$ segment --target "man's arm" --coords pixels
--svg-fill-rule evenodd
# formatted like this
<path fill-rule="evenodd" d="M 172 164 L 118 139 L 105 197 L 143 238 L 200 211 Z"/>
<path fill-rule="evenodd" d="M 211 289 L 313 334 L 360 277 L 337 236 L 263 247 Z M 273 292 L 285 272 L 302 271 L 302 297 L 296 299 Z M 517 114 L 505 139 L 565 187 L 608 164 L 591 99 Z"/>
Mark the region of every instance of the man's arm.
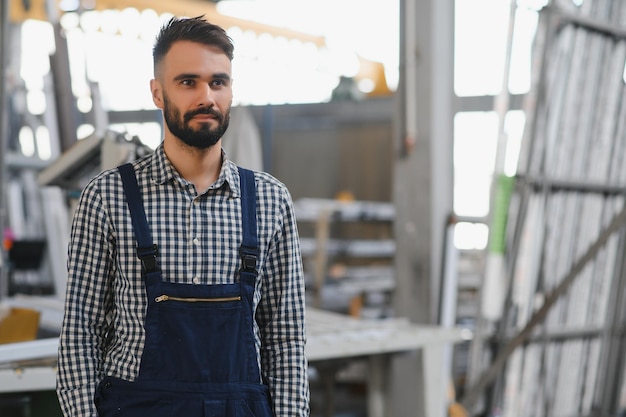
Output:
<path fill-rule="evenodd" d="M 257 311 L 261 334 L 261 363 L 263 379 L 268 383 L 276 417 L 305 417 L 309 415 L 309 391 L 306 359 L 305 354 L 305 287 L 297 226 L 291 198 L 287 190 L 283 188 L 283 196 L 276 233 L 270 246 L 264 269 L 262 297 Z"/>
<path fill-rule="evenodd" d="M 96 386 L 102 377 L 102 365 L 108 328 L 108 320 L 107 313 L 112 306 L 111 276 L 114 271 L 108 220 L 96 184 L 93 180 L 83 191 L 73 218 L 71 236 L 68 252 L 68 279 L 66 293 L 64 318 L 60 337 L 58 363 L 57 392 L 62 409 L 66 417 L 82 417 L 97 416 L 93 400 Z"/>

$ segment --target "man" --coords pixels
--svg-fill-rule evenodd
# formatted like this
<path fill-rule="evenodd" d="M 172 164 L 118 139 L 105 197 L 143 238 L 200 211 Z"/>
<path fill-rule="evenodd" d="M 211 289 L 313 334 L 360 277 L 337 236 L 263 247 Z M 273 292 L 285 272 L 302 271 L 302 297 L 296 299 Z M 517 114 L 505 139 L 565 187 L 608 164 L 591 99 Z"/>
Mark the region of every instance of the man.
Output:
<path fill-rule="evenodd" d="M 228 126 L 232 96 L 231 62 L 233 57 L 233 43 L 222 29 L 200 18 L 172 18 L 159 32 L 153 51 L 155 76 L 150 85 L 154 104 L 162 110 L 165 123 L 164 140 L 154 153 L 117 169 L 105 171 L 92 180 L 83 191 L 74 216 L 69 252 L 65 315 L 60 340 L 57 391 L 65 416 L 271 416 L 282 417 L 309 416 L 309 396 L 305 356 L 304 287 L 299 243 L 291 198 L 285 186 L 268 174 L 238 169 L 221 150 L 221 138 Z"/>

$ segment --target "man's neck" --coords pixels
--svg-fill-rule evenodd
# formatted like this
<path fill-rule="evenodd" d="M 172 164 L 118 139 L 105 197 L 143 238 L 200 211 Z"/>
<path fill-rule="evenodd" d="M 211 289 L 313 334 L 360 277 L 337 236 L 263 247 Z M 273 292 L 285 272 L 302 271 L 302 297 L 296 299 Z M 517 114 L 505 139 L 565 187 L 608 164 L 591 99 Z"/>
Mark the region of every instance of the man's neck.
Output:
<path fill-rule="evenodd" d="M 221 140 L 211 147 L 206 149 L 200 149 L 188 146 L 177 138 L 166 138 L 164 142 L 164 150 L 169 160 L 180 175 L 195 186 L 197 191 L 201 192 L 209 188 L 217 179 L 221 169 L 222 163 Z"/>

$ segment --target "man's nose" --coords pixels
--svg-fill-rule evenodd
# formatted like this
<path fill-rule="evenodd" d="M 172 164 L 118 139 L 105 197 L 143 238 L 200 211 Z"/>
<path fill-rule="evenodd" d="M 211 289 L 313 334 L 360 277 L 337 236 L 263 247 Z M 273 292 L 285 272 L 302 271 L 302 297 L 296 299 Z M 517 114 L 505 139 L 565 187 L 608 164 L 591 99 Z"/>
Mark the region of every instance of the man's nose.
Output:
<path fill-rule="evenodd" d="M 203 83 L 200 88 L 198 99 L 199 99 L 198 106 L 199 107 L 207 106 L 211 107 L 211 106 L 215 105 L 215 92 L 208 83 L 206 84 Z"/>

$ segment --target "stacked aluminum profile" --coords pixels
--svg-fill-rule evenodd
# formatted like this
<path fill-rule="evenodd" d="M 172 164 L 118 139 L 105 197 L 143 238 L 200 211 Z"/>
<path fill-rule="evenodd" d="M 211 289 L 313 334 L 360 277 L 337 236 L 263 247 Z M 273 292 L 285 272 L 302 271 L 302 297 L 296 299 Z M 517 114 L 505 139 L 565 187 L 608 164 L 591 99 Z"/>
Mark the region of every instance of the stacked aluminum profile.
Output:
<path fill-rule="evenodd" d="M 510 288 L 500 338 L 503 344 L 530 323 L 544 302 L 600 236 L 611 220 L 623 209 L 626 191 L 626 86 L 624 80 L 626 56 L 626 3 L 622 0 L 587 0 L 580 2 L 562 0 L 554 2 L 541 11 L 534 53 L 539 64 L 527 113 L 529 117 L 520 161 L 517 204 L 511 207 L 510 218 L 516 222 L 509 237 Z M 576 275 L 567 289 L 551 307 L 540 324 L 535 327 L 531 336 L 518 346 L 509 357 L 501 377 L 499 394 L 494 402 L 503 417 L 533 416 L 537 417 L 616 416 L 626 412 L 625 387 L 626 262 L 626 225 L 621 225 Z"/>

